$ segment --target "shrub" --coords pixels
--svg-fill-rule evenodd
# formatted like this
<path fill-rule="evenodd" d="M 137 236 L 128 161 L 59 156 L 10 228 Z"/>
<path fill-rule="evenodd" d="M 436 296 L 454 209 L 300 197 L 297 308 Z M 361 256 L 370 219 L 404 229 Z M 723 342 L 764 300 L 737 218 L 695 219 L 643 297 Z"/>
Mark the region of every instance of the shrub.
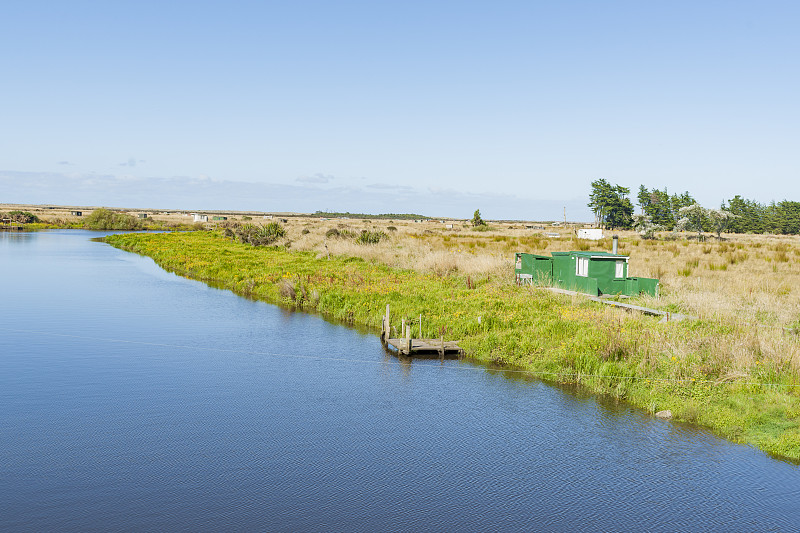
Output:
<path fill-rule="evenodd" d="M 285 230 L 278 222 L 272 222 L 265 226 L 261 226 L 257 228 L 250 242 L 255 246 L 272 244 L 272 243 L 285 236 Z"/>
<path fill-rule="evenodd" d="M 100 208 L 92 212 L 86 219 L 83 226 L 88 229 L 99 230 L 134 230 L 141 229 L 143 226 L 139 219 L 127 214 L 114 212 L 104 208 Z"/>
<path fill-rule="evenodd" d="M 16 210 L 8 212 L 1 218 L 10 218 L 13 222 L 26 224 L 27 223 L 37 223 L 42 221 L 36 216 L 29 212 Z"/>
<path fill-rule="evenodd" d="M 327 230 L 325 236 L 328 238 L 354 238 L 357 236 L 354 232 L 347 229 L 343 229 L 339 230 L 335 228 Z"/>
<path fill-rule="evenodd" d="M 278 222 L 272 222 L 265 226 L 261 226 L 249 223 L 243 224 L 236 223 L 226 224 L 223 228 L 223 235 L 227 237 L 236 239 L 243 243 L 247 243 L 256 246 L 262 246 L 269 245 L 281 238 L 285 236 L 285 230 Z"/>
<path fill-rule="evenodd" d="M 356 238 L 356 243 L 364 245 L 371 244 L 376 244 L 388 236 L 383 231 L 374 231 L 362 230 L 361 234 Z"/>

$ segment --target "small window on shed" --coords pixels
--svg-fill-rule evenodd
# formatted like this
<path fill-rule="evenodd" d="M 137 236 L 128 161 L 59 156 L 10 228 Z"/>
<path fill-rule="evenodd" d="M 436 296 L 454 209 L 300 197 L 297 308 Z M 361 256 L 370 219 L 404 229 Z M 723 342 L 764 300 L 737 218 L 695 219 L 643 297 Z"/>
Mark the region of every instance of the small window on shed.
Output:
<path fill-rule="evenodd" d="M 625 261 L 623 260 L 618 260 L 616 261 L 615 270 L 615 277 L 618 278 L 623 278 L 624 276 L 624 269 Z"/>
<path fill-rule="evenodd" d="M 576 276 L 588 277 L 588 271 L 589 257 L 578 257 L 576 260 Z"/>

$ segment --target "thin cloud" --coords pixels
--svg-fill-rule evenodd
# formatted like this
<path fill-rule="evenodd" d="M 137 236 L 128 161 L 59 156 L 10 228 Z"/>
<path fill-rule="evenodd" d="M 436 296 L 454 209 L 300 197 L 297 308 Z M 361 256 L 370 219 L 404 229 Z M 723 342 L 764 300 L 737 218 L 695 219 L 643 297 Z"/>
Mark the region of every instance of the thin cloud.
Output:
<path fill-rule="evenodd" d="M 319 173 L 309 176 L 305 176 L 296 178 L 295 181 L 302 183 L 319 184 L 325 184 L 331 182 L 336 178 L 334 176 Z"/>
<path fill-rule="evenodd" d="M 387 184 L 383 184 L 377 183 L 375 184 L 369 184 L 365 186 L 366 188 L 382 190 L 400 190 L 404 191 L 409 190 L 413 190 L 413 187 L 403 185 Z"/>
<path fill-rule="evenodd" d="M 478 208 L 485 219 L 561 220 L 566 206 L 568 220 L 591 220 L 592 216 L 585 206 L 585 198 L 564 202 L 488 193 L 479 194 L 454 190 L 428 190 L 389 185 L 320 187 L 318 182 L 303 182 L 295 184 L 258 183 L 213 179 L 208 176 L 134 177 L 127 174 L 21 172 L 0 170 L 0 187 L 7 202 L 24 204 L 103 205 L 134 208 L 158 207 L 163 209 L 216 210 L 311 213 L 326 208 L 334 211 L 360 213 L 383 213 L 398 212 L 398 205 L 404 206 L 402 211 L 444 218 L 469 219 Z"/>

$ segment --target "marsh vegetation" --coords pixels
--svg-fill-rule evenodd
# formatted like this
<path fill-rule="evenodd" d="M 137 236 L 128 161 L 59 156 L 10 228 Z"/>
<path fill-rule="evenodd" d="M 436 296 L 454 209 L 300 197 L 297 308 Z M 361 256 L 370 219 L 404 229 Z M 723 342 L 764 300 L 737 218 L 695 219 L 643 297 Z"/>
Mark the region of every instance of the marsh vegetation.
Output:
<path fill-rule="evenodd" d="M 795 237 L 741 236 L 703 242 L 669 234 L 645 241 L 633 232 L 621 234 L 620 252 L 629 254 L 632 274 L 661 278 L 661 298 L 639 298 L 638 304 L 696 316 L 699 320 L 662 324 L 652 318 L 623 312 L 585 300 L 513 284 L 513 252 L 537 253 L 584 248 L 609 250 L 610 239 L 590 243 L 574 239 L 570 231 L 563 228 L 557 237 L 548 237 L 518 224 L 492 223 L 492 230 L 475 234 L 467 222 L 446 225 L 438 222 L 323 220 L 299 217 L 288 219 L 284 236 L 271 247 L 256 248 L 225 239 L 219 231 L 165 235 L 129 235 L 109 237 L 110 244 L 153 257 L 162 266 L 183 275 L 210 282 L 250 297 L 319 312 L 339 319 L 378 328 L 387 302 L 398 320 L 424 315 L 424 336 L 456 339 L 476 360 L 522 369 L 547 380 L 580 384 L 593 391 L 622 398 L 652 412 L 670 408 L 677 418 L 707 426 L 731 440 L 752 443 L 771 453 L 800 459 L 800 411 L 798 313 L 800 298 L 800 250 Z M 352 237 L 381 231 L 385 237 L 367 247 Z"/>

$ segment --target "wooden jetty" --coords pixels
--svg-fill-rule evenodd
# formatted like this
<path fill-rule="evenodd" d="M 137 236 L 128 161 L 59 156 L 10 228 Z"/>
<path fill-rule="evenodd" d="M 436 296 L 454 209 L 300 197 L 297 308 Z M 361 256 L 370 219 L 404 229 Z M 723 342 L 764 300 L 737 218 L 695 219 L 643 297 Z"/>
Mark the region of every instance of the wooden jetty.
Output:
<path fill-rule="evenodd" d="M 398 354 L 408 356 L 426 354 L 438 354 L 442 359 L 447 355 L 461 355 L 465 352 L 458 346 L 457 341 L 445 341 L 443 336 L 438 339 L 426 339 L 422 338 L 422 316 L 420 315 L 418 323 L 419 327 L 419 338 L 412 338 L 412 325 L 407 323 L 403 318 L 400 332 L 401 338 L 392 338 L 391 334 L 390 309 L 387 303 L 386 313 L 382 320 L 381 337 L 382 343 L 386 346 L 391 346 L 397 350 Z"/>
<path fill-rule="evenodd" d="M 24 225 L 20 223 L 14 222 L 11 219 L 5 218 L 0 219 L 0 230 L 17 231 L 24 231 Z"/>

